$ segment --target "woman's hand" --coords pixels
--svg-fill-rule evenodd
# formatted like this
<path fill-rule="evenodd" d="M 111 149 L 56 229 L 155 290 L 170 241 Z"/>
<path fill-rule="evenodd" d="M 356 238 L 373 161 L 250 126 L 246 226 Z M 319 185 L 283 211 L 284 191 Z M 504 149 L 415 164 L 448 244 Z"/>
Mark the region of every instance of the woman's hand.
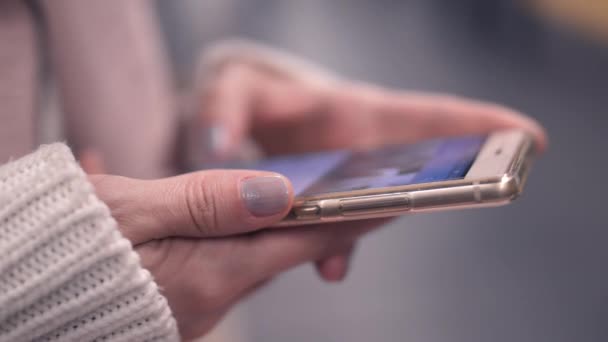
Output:
<path fill-rule="evenodd" d="M 246 139 L 253 138 L 269 155 L 338 148 L 369 147 L 392 143 L 414 142 L 422 139 L 469 134 L 482 134 L 501 129 L 518 128 L 533 133 L 540 151 L 546 147 L 546 138 L 543 128 L 531 118 L 503 106 L 453 96 L 399 91 L 368 84 L 342 80 L 316 67 L 269 49 L 249 44 L 228 43 L 228 46 L 219 46 L 201 63 L 204 77 L 197 89 L 196 97 L 198 116 L 211 131 L 213 153 L 229 157 L 235 153 Z"/>
<path fill-rule="evenodd" d="M 167 179 L 147 181 L 104 175 L 89 176 L 99 198 L 108 205 L 124 236 L 130 240 L 141 257 L 143 266 L 150 270 L 169 302 L 183 338 L 190 339 L 206 333 L 239 299 L 285 270 L 304 263 L 325 258 L 346 251 L 356 239 L 370 229 L 369 221 L 321 227 L 260 229 L 280 221 L 288 212 L 293 200 L 293 192 L 288 179 L 274 173 L 251 171 L 223 171 L 219 170 L 194 173 Z"/>
<path fill-rule="evenodd" d="M 200 120 L 209 128 L 210 148 L 206 153 L 214 155 L 216 159 L 229 159 L 238 154 L 243 142 L 249 139 L 254 140 L 267 154 L 281 154 L 340 148 L 369 147 L 391 143 L 413 142 L 427 138 L 484 133 L 507 128 L 519 128 L 534 134 L 540 152 L 545 149 L 547 141 L 544 131 L 535 121 L 511 109 L 499 105 L 450 96 L 398 91 L 361 83 L 344 81 L 316 67 L 264 47 L 238 42 L 218 46 L 203 60 L 201 72 L 204 77 L 198 88 L 197 106 Z M 345 252 L 318 262 L 317 266 L 322 277 L 328 280 L 338 280 L 345 275 L 350 247 Z"/>

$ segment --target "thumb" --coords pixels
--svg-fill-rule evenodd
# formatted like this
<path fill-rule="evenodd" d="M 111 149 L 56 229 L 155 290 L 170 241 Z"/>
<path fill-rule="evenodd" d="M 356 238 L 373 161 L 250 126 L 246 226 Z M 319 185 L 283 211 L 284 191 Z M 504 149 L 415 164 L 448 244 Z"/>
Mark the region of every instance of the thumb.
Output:
<path fill-rule="evenodd" d="M 165 179 L 149 181 L 137 180 L 116 177 L 116 181 L 108 181 L 108 176 L 95 184 L 97 194 L 110 208 L 124 235 L 135 244 L 168 237 L 215 237 L 242 234 L 270 226 L 280 221 L 290 210 L 293 200 L 293 191 L 290 182 L 284 177 L 276 173 L 241 170 L 210 170 Z"/>

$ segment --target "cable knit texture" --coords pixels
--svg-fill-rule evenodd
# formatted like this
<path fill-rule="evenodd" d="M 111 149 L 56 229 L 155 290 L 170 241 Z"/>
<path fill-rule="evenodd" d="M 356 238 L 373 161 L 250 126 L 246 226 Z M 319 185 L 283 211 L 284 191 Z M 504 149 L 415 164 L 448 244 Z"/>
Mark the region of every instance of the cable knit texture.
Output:
<path fill-rule="evenodd" d="M 61 143 L 42 147 L 38 151 L 23 158 L 0 167 L 0 341 L 178 341 L 177 327 L 165 299 L 160 293 L 149 272 L 141 267 L 138 258 L 129 241 L 121 236 L 107 206 L 95 197 L 92 187 L 67 147 Z"/>

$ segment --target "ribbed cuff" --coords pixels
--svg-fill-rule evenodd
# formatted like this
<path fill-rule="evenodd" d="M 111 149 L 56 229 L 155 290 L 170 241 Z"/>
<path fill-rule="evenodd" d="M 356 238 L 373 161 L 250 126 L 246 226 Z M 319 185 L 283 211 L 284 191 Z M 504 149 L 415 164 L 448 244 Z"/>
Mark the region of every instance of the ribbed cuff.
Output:
<path fill-rule="evenodd" d="M 134 252 L 129 241 L 121 236 L 107 206 L 96 197 L 92 187 L 67 146 L 60 143 L 41 147 L 38 151 L 23 158 L 0 167 L 0 292 L 0 341 L 41 340 L 45 341 L 136 340 L 178 340 L 177 328 L 165 298 L 161 295 L 149 272 L 140 266 L 138 255 Z"/>

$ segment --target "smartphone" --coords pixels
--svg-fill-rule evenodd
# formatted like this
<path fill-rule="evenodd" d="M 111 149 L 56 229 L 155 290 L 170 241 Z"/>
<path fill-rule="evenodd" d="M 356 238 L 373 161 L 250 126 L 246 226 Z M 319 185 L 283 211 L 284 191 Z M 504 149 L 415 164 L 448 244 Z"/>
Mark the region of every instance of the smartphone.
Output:
<path fill-rule="evenodd" d="M 506 204 L 521 194 L 534 154 L 534 144 L 531 136 L 519 130 L 507 130 L 480 136 L 466 136 L 429 140 L 413 144 L 391 145 L 369 150 L 342 150 L 276 157 L 257 162 L 247 168 L 278 172 L 289 178 L 293 184 L 296 200 L 290 213 L 278 226 L 300 225 L 395 216 L 411 213 L 462 208 L 473 208 Z"/>

